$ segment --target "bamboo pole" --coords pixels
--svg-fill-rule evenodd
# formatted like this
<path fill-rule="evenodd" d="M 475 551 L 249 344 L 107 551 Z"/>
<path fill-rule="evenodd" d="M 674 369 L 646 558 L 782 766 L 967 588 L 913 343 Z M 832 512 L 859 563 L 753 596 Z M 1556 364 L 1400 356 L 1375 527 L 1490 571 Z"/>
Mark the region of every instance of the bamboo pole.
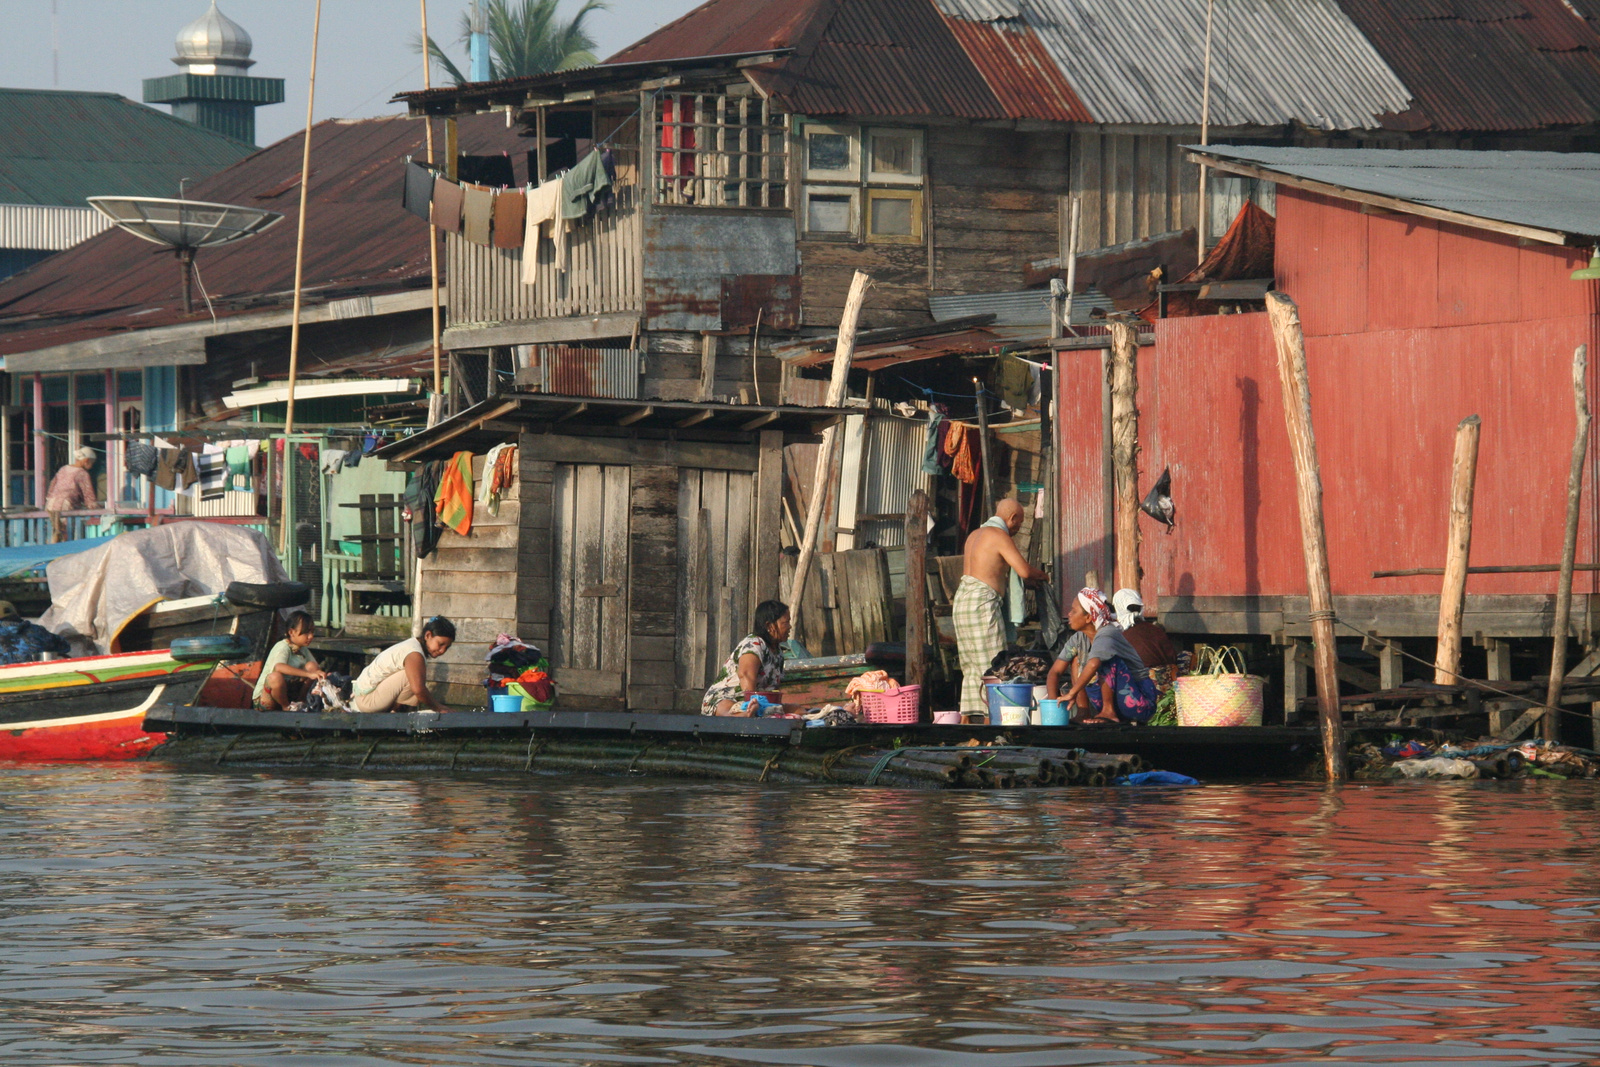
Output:
<path fill-rule="evenodd" d="M 1308 581 L 1318 703 L 1326 776 L 1330 782 L 1341 782 L 1346 776 L 1344 739 L 1340 715 L 1333 605 L 1323 510 L 1322 488 L 1312 421 L 1310 389 L 1303 337 L 1297 306 L 1287 295 L 1273 290 L 1266 295 L 1266 306 L 1274 336 L 1288 434 L 1296 472 L 1302 542 Z"/>
<path fill-rule="evenodd" d="M 906 662 L 905 685 L 921 685 L 925 682 L 927 633 L 927 579 L 926 556 L 928 495 L 919 488 L 912 493 L 908 502 L 905 529 L 905 618 Z M 922 694 L 922 706 L 927 707 L 926 692 Z"/>
<path fill-rule="evenodd" d="M 985 407 L 985 391 L 980 379 L 974 376 L 973 380 L 976 400 L 982 469 L 981 473 L 984 513 L 986 517 L 992 513 L 995 506 L 994 488 L 987 418 Z"/>
<path fill-rule="evenodd" d="M 300 186 L 299 211 L 296 249 L 285 425 L 284 433 L 286 437 L 294 434 L 295 398 L 301 325 L 302 290 L 312 130 L 321 6 L 321 0 L 315 0 L 314 20 Z"/>
<path fill-rule="evenodd" d="M 1565 677 L 1573 575 L 1579 521 L 1584 462 L 1587 454 L 1590 420 L 1586 391 L 1587 363 L 1587 345 L 1578 345 L 1574 353 L 1572 368 L 1572 385 L 1575 405 L 1576 427 L 1569 471 L 1563 551 L 1552 631 L 1553 644 L 1551 674 L 1547 692 L 1546 709 L 1559 709 Z M 1559 716 L 1546 713 L 1540 723 L 1541 736 L 1550 741 L 1559 741 L 1560 729 Z"/>
<path fill-rule="evenodd" d="M 1456 685 L 1460 664 L 1463 612 L 1473 521 L 1473 500 L 1481 421 L 1479 415 L 1470 415 L 1459 422 L 1456 434 L 1450 490 L 1449 528 L 1438 620 L 1435 683 L 1442 685 Z"/>
<path fill-rule="evenodd" d="M 439 232 L 433 223 L 431 197 L 430 199 L 429 219 L 430 273 L 432 301 L 432 349 L 433 393 L 438 394 L 442 388 L 441 305 L 440 294 L 438 255 Z M 431 64 L 432 60 L 427 15 L 427 0 L 420 0 L 424 64 L 423 78 L 425 91 L 431 89 Z M 431 116 L 424 115 L 427 162 L 431 165 L 435 163 L 433 130 Z M 430 412 L 435 411 L 430 404 Z"/>
<path fill-rule="evenodd" d="M 1209 144 L 1212 50 L 1214 0 L 1207 0 L 1204 54 L 1200 141 L 1202 146 Z M 1203 162 L 1199 167 L 1197 226 L 1198 248 L 1198 262 L 1202 263 L 1206 260 L 1208 235 L 1208 168 Z"/>
<path fill-rule="evenodd" d="M 819 450 L 803 535 L 788 597 L 792 628 L 799 639 L 802 600 L 821 522 L 827 486 L 832 475 L 840 427 L 836 425 L 825 428 Z M 871 279 L 865 272 L 856 271 L 842 312 L 829 386 L 824 406 L 841 407 L 844 399 L 854 350 L 857 325 Z"/>
<path fill-rule="evenodd" d="M 1115 586 L 1139 590 L 1141 578 L 1138 479 L 1137 338 L 1134 328 L 1127 323 L 1114 321 L 1110 325 L 1112 344 L 1112 421 L 1116 535 Z"/>

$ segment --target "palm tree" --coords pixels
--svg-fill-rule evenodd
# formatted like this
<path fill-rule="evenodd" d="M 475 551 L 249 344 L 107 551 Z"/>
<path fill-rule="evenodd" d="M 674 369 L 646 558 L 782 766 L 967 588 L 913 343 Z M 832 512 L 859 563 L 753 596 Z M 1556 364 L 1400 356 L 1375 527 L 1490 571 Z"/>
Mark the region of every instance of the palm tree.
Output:
<path fill-rule="evenodd" d="M 560 0 L 483 0 L 483 15 L 490 47 L 491 78 L 495 80 L 539 74 L 595 64 L 599 61 L 593 50 L 595 42 L 583 25 L 592 12 L 608 7 L 602 0 L 586 0 L 572 17 L 564 20 L 557 17 Z M 470 80 L 431 36 L 428 43 L 430 53 L 458 86 Z M 471 12 L 462 12 L 460 41 L 464 44 L 470 41 L 472 27 Z"/>

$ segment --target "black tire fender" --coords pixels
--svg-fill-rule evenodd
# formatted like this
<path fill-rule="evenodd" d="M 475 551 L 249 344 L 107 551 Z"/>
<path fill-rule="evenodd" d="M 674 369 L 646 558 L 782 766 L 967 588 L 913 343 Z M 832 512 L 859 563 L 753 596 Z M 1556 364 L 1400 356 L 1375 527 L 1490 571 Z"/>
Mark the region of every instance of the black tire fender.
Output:
<path fill-rule="evenodd" d="M 174 659 L 186 663 L 247 660 L 253 652 L 250 642 L 237 634 L 216 634 L 177 638 L 171 642 L 170 653 Z"/>
<path fill-rule="evenodd" d="M 307 603 L 310 598 L 310 587 L 301 582 L 249 583 L 236 581 L 229 584 L 224 593 L 225 598 L 235 606 L 265 609 L 279 609 L 297 607 Z"/>

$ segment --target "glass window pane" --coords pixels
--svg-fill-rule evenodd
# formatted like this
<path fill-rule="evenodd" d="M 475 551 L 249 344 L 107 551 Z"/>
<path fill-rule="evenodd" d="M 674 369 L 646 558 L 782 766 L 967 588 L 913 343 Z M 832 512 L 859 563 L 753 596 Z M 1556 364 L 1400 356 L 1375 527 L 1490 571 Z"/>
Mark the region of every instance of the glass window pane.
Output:
<path fill-rule="evenodd" d="M 120 371 L 117 375 L 119 397 L 123 399 L 138 399 L 143 397 L 143 372 L 137 371 Z"/>
<path fill-rule="evenodd" d="M 56 375 L 43 378 L 43 398 L 46 403 L 62 403 L 68 401 L 70 393 L 69 382 L 67 377 L 63 375 Z"/>
<path fill-rule="evenodd" d="M 912 224 L 912 200 L 903 198 L 874 197 L 871 201 L 870 210 L 870 231 L 873 235 L 886 236 L 909 236 L 913 233 Z"/>
<path fill-rule="evenodd" d="M 832 133 L 810 133 L 808 137 L 808 166 L 810 170 L 833 171 L 845 171 L 850 169 L 850 139 L 847 135 Z"/>
<path fill-rule="evenodd" d="M 831 233 L 847 233 L 851 232 L 850 219 L 850 197 L 846 195 L 826 196 L 813 195 L 808 198 L 807 229 L 812 232 Z"/>
<path fill-rule="evenodd" d="M 101 401 L 105 400 L 105 375 L 101 373 L 77 374 L 77 398 L 78 402 Z"/>
<path fill-rule="evenodd" d="M 915 138 L 909 134 L 874 134 L 872 138 L 871 168 L 873 172 L 883 174 L 913 175 L 915 171 Z"/>

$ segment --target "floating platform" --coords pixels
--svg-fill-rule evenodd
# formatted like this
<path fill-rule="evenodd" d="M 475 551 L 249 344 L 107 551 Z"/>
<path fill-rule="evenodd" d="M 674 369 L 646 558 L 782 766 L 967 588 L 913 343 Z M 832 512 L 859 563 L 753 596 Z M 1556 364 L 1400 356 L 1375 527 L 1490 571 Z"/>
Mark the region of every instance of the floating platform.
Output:
<path fill-rule="evenodd" d="M 1320 736 L 1309 727 L 1192 728 L 1188 727 L 1034 727 L 887 725 L 812 727 L 798 719 L 750 719 L 679 714 L 568 711 L 344 714 L 317 714 L 167 705 L 151 709 L 145 727 L 169 736 L 148 758 L 181 763 L 654 775 L 719 780 L 830 782 L 932 788 L 1000 788 L 1107 784 L 1121 775 L 1149 768 L 1173 771 L 1201 779 L 1300 779 L 1321 775 Z M 1401 731 L 1432 740 L 1432 730 Z"/>

